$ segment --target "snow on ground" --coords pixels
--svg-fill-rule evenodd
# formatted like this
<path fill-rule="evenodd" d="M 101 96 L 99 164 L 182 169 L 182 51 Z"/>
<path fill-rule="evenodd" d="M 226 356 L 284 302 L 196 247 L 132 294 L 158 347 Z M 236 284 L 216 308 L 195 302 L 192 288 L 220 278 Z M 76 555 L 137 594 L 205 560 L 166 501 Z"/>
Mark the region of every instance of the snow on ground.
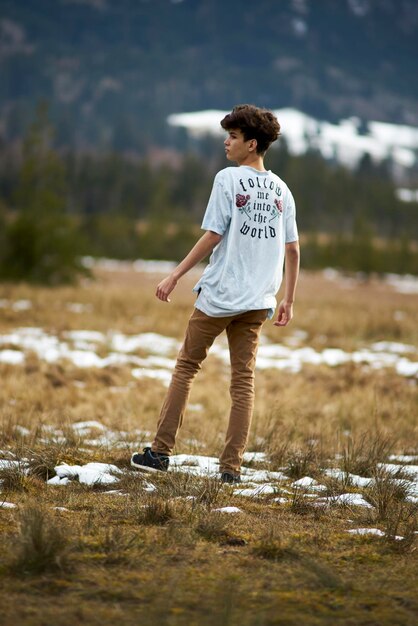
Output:
<path fill-rule="evenodd" d="M 139 429 L 135 429 L 129 432 L 121 430 L 114 430 L 105 426 L 99 422 L 94 420 L 77 422 L 67 425 L 67 430 L 72 430 L 82 441 L 84 446 L 97 447 L 105 448 L 110 447 L 126 449 L 128 444 L 143 447 L 151 444 L 148 440 L 151 436 L 150 431 Z M 40 442 L 47 444 L 51 442 L 58 443 L 65 443 L 68 439 L 63 429 L 45 425 L 39 427 L 41 434 Z M 30 436 L 30 430 L 20 425 L 15 425 L 15 433 L 23 437 Z M 12 461 L 0 459 L 0 470 L 3 463 L 9 466 L 19 465 L 20 461 Z"/>
<path fill-rule="evenodd" d="M 404 202 L 411 202 L 418 203 L 418 190 L 406 188 L 399 188 L 396 190 L 396 194 L 397 198 Z"/>
<path fill-rule="evenodd" d="M 78 314 L 93 312 L 93 307 L 91 304 L 73 303 L 67 303 L 66 305 L 66 309 L 70 312 Z"/>
<path fill-rule="evenodd" d="M 53 485 L 67 485 L 72 480 L 76 480 L 82 484 L 91 485 L 105 485 L 115 483 L 119 480 L 118 476 L 121 472 L 119 468 L 112 464 L 98 463 L 89 463 L 83 466 L 75 465 L 69 465 L 64 463 L 55 467 L 56 476 L 48 480 L 46 484 Z"/>
<path fill-rule="evenodd" d="M 295 488 L 308 488 L 314 491 L 323 491 L 327 489 L 326 486 L 319 483 L 311 477 L 305 476 L 293 482 L 291 486 Z"/>
<path fill-rule="evenodd" d="M 369 154 L 377 163 L 389 157 L 399 166 L 406 169 L 413 167 L 417 163 L 418 141 L 418 128 L 407 126 L 372 121 L 368 122 L 366 132 L 362 132 L 362 123 L 359 118 L 353 117 L 342 120 L 336 124 L 318 120 L 294 108 L 283 108 L 274 111 L 281 124 L 281 131 L 291 154 L 302 154 L 311 148 L 317 149 L 326 159 L 336 159 L 341 163 L 349 167 L 355 167 L 364 155 Z M 198 138 L 209 134 L 221 136 L 224 132 L 220 125 L 220 121 L 230 111 L 212 110 L 173 114 L 168 117 L 168 123 L 173 126 L 185 128 L 191 136 Z"/>
<path fill-rule="evenodd" d="M 406 274 L 406 275 L 391 274 L 385 275 L 385 282 L 395 290 L 396 292 L 404 294 L 418 294 L 418 277 L 416 276 Z"/>
<path fill-rule="evenodd" d="M 267 498 L 271 505 L 290 505 L 296 493 L 312 505 L 319 507 L 341 506 L 374 509 L 361 493 L 346 492 L 339 495 L 321 496 L 319 492 L 327 488 L 308 475 L 294 482 L 282 472 L 270 472 L 264 469 L 259 470 L 243 466 L 242 471 L 242 479 L 247 486 L 234 486 L 231 496 L 256 499 Z M 125 472 L 113 464 L 92 462 L 84 465 L 71 465 L 63 463 L 55 467 L 55 476 L 46 481 L 52 487 L 64 487 L 75 481 L 92 487 L 101 486 L 105 491 L 101 492 L 110 495 L 126 496 L 126 493 L 118 489 L 110 489 L 106 491 L 107 486 L 116 485 Z M 179 454 L 171 457 L 169 472 L 184 472 L 199 476 L 219 477 L 219 463 L 217 458 L 200 455 Z M 391 463 L 381 463 L 381 467 L 394 476 L 400 467 L 408 478 L 402 482 L 409 482 L 413 491 L 418 494 L 418 466 L 405 464 L 401 466 Z M 346 484 L 350 482 L 362 487 L 370 486 L 374 479 L 348 474 L 337 468 L 329 468 L 324 473 Z M 106 426 L 95 420 L 90 420 L 73 424 L 74 431 L 84 435 L 92 431 L 107 432 Z M 385 537 L 386 533 L 376 528 L 356 528 L 345 531 L 354 536 L 371 536 Z M 3 457 L 0 461 L 0 469 L 18 468 L 25 473 L 26 460 L 19 461 Z M 244 512 L 239 507 L 231 505 L 213 509 L 216 513 L 235 514 Z M 145 492 L 158 492 L 158 486 L 146 480 L 141 484 Z M 249 451 L 246 455 L 248 460 L 257 459 L 261 462 L 267 462 L 263 454 Z M 3 500 L 0 495 L 0 509 L 15 509 L 17 504 Z M 65 507 L 52 507 L 58 512 L 72 512 Z M 415 455 L 400 455 L 399 459 L 416 459 Z M 286 481 L 289 489 L 277 484 Z M 400 541 L 404 537 L 396 536 L 389 538 Z M 144 473 L 130 470 L 139 476 L 144 477 Z M 10 454 L 3 450 L 0 454 L 10 456 Z M 194 500 L 194 496 L 186 496 L 186 499 Z M 49 432 L 54 433 L 55 429 L 51 427 Z"/>
<path fill-rule="evenodd" d="M 15 301 L 11 301 L 6 299 L 0 299 L 0 308 L 9 308 L 15 311 L 24 311 L 28 310 L 32 308 L 32 304 L 28 299 L 23 299 Z"/>
<path fill-rule="evenodd" d="M 327 488 L 308 475 L 294 482 L 283 472 L 260 470 L 243 466 L 241 475 L 243 486 L 235 486 L 234 495 L 245 497 L 256 498 L 280 493 L 281 497 L 273 500 L 281 503 L 289 501 L 295 492 L 307 498 L 313 498 L 312 503 L 318 506 L 356 506 L 373 508 L 360 492 L 347 492 L 339 495 L 321 496 L 319 492 Z M 124 471 L 112 464 L 91 462 L 84 465 L 70 465 L 66 463 L 58 465 L 54 468 L 55 476 L 48 480 L 47 484 L 53 486 L 65 486 L 74 481 L 91 486 L 116 484 Z M 169 473 L 180 472 L 202 477 L 219 477 L 219 460 L 215 457 L 196 455 L 181 454 L 170 457 Z M 411 493 L 418 494 L 418 475 L 416 466 L 385 464 L 380 464 L 389 474 L 396 475 L 394 472 L 401 469 L 408 478 L 402 480 L 402 484 L 409 485 Z M 324 472 L 326 476 L 331 476 L 342 483 L 363 487 L 372 486 L 374 479 L 366 477 L 358 477 L 335 468 L 330 468 Z M 0 469 L 15 468 L 25 472 L 25 462 L 6 459 L 0 459 Z M 151 482 L 145 482 L 144 491 L 154 491 L 158 488 Z M 284 482 L 288 483 L 289 489 L 278 485 Z M 90 422 L 92 428 L 96 428 L 98 423 Z M 393 481 L 399 481 L 394 476 Z"/>
<path fill-rule="evenodd" d="M 347 531 L 349 533 L 355 535 L 372 535 L 380 537 L 384 537 L 388 535 L 381 530 L 376 528 L 359 528 L 357 529 L 351 529 Z M 398 541 L 403 540 L 404 536 L 395 535 L 393 538 Z"/>
<path fill-rule="evenodd" d="M 418 294 L 418 277 L 410 274 L 402 274 L 388 273 L 383 275 L 382 282 L 394 290 L 395 292 L 405 294 Z M 325 268 L 321 273 L 324 278 L 335 283 L 339 288 L 346 289 L 350 289 L 354 288 L 360 283 L 364 282 L 364 274 L 360 273 L 352 276 L 348 276 L 341 272 L 333 268 Z"/>
<path fill-rule="evenodd" d="M 138 379 L 147 377 L 159 380 L 165 385 L 169 384 L 180 342 L 173 338 L 150 332 L 129 336 L 116 331 L 110 331 L 106 334 L 92 330 L 69 331 L 59 336 L 47 332 L 39 328 L 26 327 L 17 329 L 0 336 L 0 363 L 15 365 L 23 364 L 28 352 L 35 353 L 40 359 L 52 364 L 65 359 L 80 368 L 102 368 L 115 365 L 127 365 L 131 367 L 132 376 Z M 271 344 L 264 338 L 259 348 L 257 362 L 257 369 L 278 369 L 295 373 L 300 372 L 304 365 L 324 365 L 332 367 L 351 362 L 374 369 L 393 368 L 398 375 L 418 378 L 418 350 L 414 346 L 397 342 L 376 342 L 367 347 L 353 352 L 347 352 L 338 348 L 328 348 L 318 351 L 308 346 L 298 347 L 304 336 L 303 331 L 296 330 L 283 344 Z M 228 364 L 230 359 L 226 340 L 219 337 L 210 350 L 211 354 Z M 96 353 L 106 347 L 109 352 L 105 358 Z M 135 354 L 138 350 L 147 356 L 140 357 Z M 1 350 L 1 345 L 8 346 Z"/>
<path fill-rule="evenodd" d="M 233 506 L 227 506 L 221 508 L 213 509 L 213 511 L 218 512 L 227 513 L 231 514 L 232 513 L 239 513 L 243 511 L 237 507 Z"/>
<path fill-rule="evenodd" d="M 368 508 L 373 508 L 371 504 L 364 498 L 362 494 L 358 493 L 353 493 L 349 492 L 336 496 L 323 497 L 316 500 L 315 504 L 319 506 L 334 505 L 357 506 Z"/>
<path fill-rule="evenodd" d="M 97 258 L 89 256 L 84 256 L 82 259 L 82 264 L 89 269 L 96 269 L 105 271 L 129 272 L 134 271 L 139 273 L 164 274 L 168 274 L 175 268 L 176 264 L 174 261 L 148 260 L 139 259 L 135 261 L 126 261 L 104 258 Z"/>

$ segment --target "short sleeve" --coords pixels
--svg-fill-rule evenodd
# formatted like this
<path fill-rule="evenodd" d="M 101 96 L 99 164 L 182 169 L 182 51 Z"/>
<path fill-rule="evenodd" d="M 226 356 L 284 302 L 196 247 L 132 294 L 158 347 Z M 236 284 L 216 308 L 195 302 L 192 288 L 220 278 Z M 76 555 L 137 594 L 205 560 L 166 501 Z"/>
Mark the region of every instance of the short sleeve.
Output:
<path fill-rule="evenodd" d="M 201 227 L 204 230 L 216 232 L 220 235 L 224 234 L 228 227 L 231 219 L 231 201 L 222 178 L 219 173 L 215 178 L 211 194 L 208 203 Z"/>
<path fill-rule="evenodd" d="M 290 191 L 288 190 L 287 198 L 286 203 L 286 209 L 285 216 L 286 214 L 285 229 L 285 243 L 289 243 L 293 242 L 298 241 L 298 233 L 296 221 L 296 213 L 295 202 L 293 197 Z"/>

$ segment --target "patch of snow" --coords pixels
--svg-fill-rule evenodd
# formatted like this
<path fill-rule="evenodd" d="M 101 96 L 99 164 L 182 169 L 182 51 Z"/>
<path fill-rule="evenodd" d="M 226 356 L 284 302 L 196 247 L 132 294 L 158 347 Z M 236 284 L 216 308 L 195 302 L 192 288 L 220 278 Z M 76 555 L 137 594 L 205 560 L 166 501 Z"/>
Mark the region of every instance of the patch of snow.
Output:
<path fill-rule="evenodd" d="M 210 476 L 219 474 L 219 458 L 200 455 L 194 455 L 180 454 L 178 455 L 174 455 L 170 457 L 170 462 L 169 471 L 186 471 L 198 475 Z"/>
<path fill-rule="evenodd" d="M 389 473 L 394 474 L 401 471 L 408 476 L 412 478 L 418 479 L 418 465 L 401 465 L 386 463 L 378 463 L 378 467 L 383 469 Z"/>
<path fill-rule="evenodd" d="M 15 428 L 15 432 L 21 435 L 22 436 L 29 436 L 31 431 L 27 428 L 20 425 L 16 425 Z"/>
<path fill-rule="evenodd" d="M 8 364 L 13 365 L 20 365 L 24 363 L 25 359 L 25 355 L 21 351 L 15 350 L 8 349 L 0 351 L 0 363 Z"/>
<path fill-rule="evenodd" d="M 21 469 L 27 464 L 23 461 L 12 460 L 6 459 L 0 459 L 0 469 L 11 469 L 15 468 L 17 469 Z"/>
<path fill-rule="evenodd" d="M 412 362 L 406 359 L 400 359 L 396 365 L 396 371 L 399 375 L 407 377 L 418 376 L 418 362 Z"/>
<path fill-rule="evenodd" d="M 127 365 L 132 367 L 132 375 L 138 379 L 146 377 L 160 380 L 166 385 L 170 383 L 175 360 L 166 356 L 178 351 L 180 344 L 176 339 L 153 333 L 147 333 L 131 336 L 110 332 L 107 336 L 96 331 L 71 331 L 65 334 L 66 341 L 61 341 L 55 336 L 49 335 L 41 329 L 33 328 L 21 328 L 0 337 L 0 345 L 11 344 L 18 347 L 22 350 L 34 352 L 40 359 L 53 363 L 63 359 L 72 362 L 76 367 L 85 368 L 93 367 L 102 368 L 114 365 Z M 328 348 L 318 352 L 310 347 L 295 348 L 287 345 L 269 344 L 265 338 L 259 349 L 257 364 L 258 369 L 275 369 L 299 372 L 304 364 L 336 366 L 349 362 L 366 364 L 375 369 L 391 367 L 400 375 L 411 377 L 418 377 L 418 361 L 412 361 L 401 355 L 417 351 L 414 346 L 393 342 L 377 342 L 368 349 L 364 349 L 349 353 L 337 348 Z M 21 350 L 0 350 L 0 360 L 15 363 L 23 362 L 25 356 Z M 224 342 L 217 342 L 211 349 L 210 353 L 228 364 L 230 360 L 229 351 Z M 102 359 L 96 352 L 99 346 L 107 345 L 114 351 Z M 146 357 L 140 357 L 131 353 L 137 350 L 141 350 L 151 353 Z"/>
<path fill-rule="evenodd" d="M 17 508 L 17 504 L 8 502 L 6 501 L 1 501 L 0 499 L 0 508 L 9 509 Z"/>
<path fill-rule="evenodd" d="M 175 339 L 155 333 L 151 332 L 128 337 L 120 333 L 114 333 L 111 339 L 112 348 L 118 352 L 126 353 L 133 352 L 139 349 L 145 350 L 152 353 L 162 355 L 166 355 L 178 350 L 181 344 Z"/>
<path fill-rule="evenodd" d="M 383 341 L 374 343 L 370 346 L 372 351 L 379 352 L 386 352 L 398 354 L 403 354 L 413 352 L 417 352 L 417 348 L 413 345 L 409 344 L 405 344 L 397 342 Z"/>
<path fill-rule="evenodd" d="M 418 460 L 418 455 L 394 455 L 394 454 L 389 456 L 389 460 L 394 461 L 398 461 L 402 463 L 411 463 L 414 461 Z"/>
<path fill-rule="evenodd" d="M 375 528 L 358 528 L 356 529 L 350 529 L 346 531 L 349 533 L 359 535 L 365 535 L 369 534 L 379 536 L 381 537 L 386 535 L 385 534 L 382 530 Z"/>
<path fill-rule="evenodd" d="M 359 506 L 367 508 L 373 508 L 371 504 L 365 500 L 362 494 L 356 493 L 346 493 L 336 496 L 326 497 L 318 499 L 315 504 L 319 506 L 325 504 L 332 505 L 332 504 L 336 505 Z"/>
<path fill-rule="evenodd" d="M 327 487 L 319 483 L 314 479 L 310 477 L 306 476 L 293 482 L 291 486 L 295 488 L 302 488 L 311 489 L 315 491 L 323 491 L 327 489 Z"/>
<path fill-rule="evenodd" d="M 26 299 L 16 300 L 18 301 L 13 302 L 6 299 L 0 299 L 0 308 L 10 308 L 15 311 L 24 311 L 28 310 L 32 308 L 32 302 Z"/>
<path fill-rule="evenodd" d="M 28 300 L 19 300 L 15 302 L 14 302 L 12 306 L 13 310 L 18 311 L 24 311 L 28 310 L 32 308 L 32 303 Z"/>
<path fill-rule="evenodd" d="M 125 261 L 103 258 L 96 258 L 89 256 L 84 256 L 81 260 L 82 264 L 89 269 L 98 269 L 104 271 L 123 271 L 121 272 L 133 271 L 142 273 L 161 274 L 169 274 L 176 267 L 176 263 L 171 261 L 149 260 L 145 260 L 139 259 L 135 261 Z"/>
<path fill-rule="evenodd" d="M 401 275 L 390 273 L 385 275 L 385 282 L 395 290 L 396 292 L 404 294 L 414 294 L 418 293 L 418 277 L 409 274 Z"/>
<path fill-rule="evenodd" d="M 347 482 L 355 486 L 360 487 L 366 487 L 371 486 L 374 482 L 373 478 L 364 477 L 349 473 L 336 468 L 327 468 L 324 473 L 329 477 L 334 478 L 343 482 Z"/>
<path fill-rule="evenodd" d="M 345 531 L 348 533 L 356 535 L 372 535 L 382 537 L 387 536 L 384 532 L 379 529 L 375 528 L 359 528 L 357 529 L 352 529 Z M 399 541 L 405 539 L 403 538 L 405 537 L 396 535 L 392 538 Z"/>
<path fill-rule="evenodd" d="M 237 507 L 233 506 L 227 506 L 220 508 L 214 509 L 212 510 L 216 512 L 229 513 L 229 514 L 236 513 L 240 513 L 243 511 Z"/>
<path fill-rule="evenodd" d="M 239 489 L 234 491 L 234 495 L 249 497 L 259 497 L 264 495 L 273 494 L 277 492 L 277 488 L 273 485 L 266 483 L 253 488 L 249 488 Z"/>
<path fill-rule="evenodd" d="M 73 303 L 67 303 L 66 305 L 66 309 L 70 312 L 74 313 L 79 314 L 85 313 L 94 311 L 93 310 L 93 306 L 91 304 Z"/>
<path fill-rule="evenodd" d="M 285 139 L 292 154 L 301 154 L 314 147 L 326 158 L 334 158 L 348 167 L 355 167 L 365 154 L 369 154 L 375 161 L 379 162 L 389 157 L 397 164 L 404 168 L 410 168 L 416 164 L 415 152 L 418 148 L 418 129 L 413 127 L 370 121 L 368 125 L 368 134 L 360 133 L 358 117 L 345 119 L 336 124 L 318 120 L 293 108 L 283 108 L 274 111 L 280 122 Z M 202 137 L 208 134 L 219 135 L 224 133 L 220 126 L 220 120 L 229 112 L 217 110 L 209 110 L 188 113 L 172 114 L 167 118 L 170 125 L 184 127 L 193 137 Z M 299 18 L 295 18 L 293 26 L 301 37 L 307 24 Z"/>
<path fill-rule="evenodd" d="M 160 370 L 162 369 L 157 370 L 142 368 L 134 368 L 131 373 L 133 377 L 138 379 L 145 378 L 151 378 L 160 381 L 167 386 L 171 383 L 172 372 L 167 370 Z"/>
<path fill-rule="evenodd" d="M 404 202 L 418 202 L 418 190 L 414 189 L 402 188 L 398 188 L 396 191 L 396 195 L 398 199 Z"/>
<path fill-rule="evenodd" d="M 64 336 L 71 340 L 75 342 L 78 341 L 84 341 L 96 343 L 104 343 L 106 340 L 106 336 L 102 333 L 98 331 L 86 330 L 74 330 L 66 332 Z"/>
<path fill-rule="evenodd" d="M 265 470 L 257 470 L 253 468 L 249 468 L 243 467 L 241 471 L 241 478 L 242 482 L 254 482 L 256 483 L 276 480 L 279 481 L 287 480 L 289 478 L 282 472 L 273 471 Z"/>
<path fill-rule="evenodd" d="M 63 464 L 55 467 L 54 470 L 59 478 L 77 479 L 80 483 L 89 485 L 102 484 L 109 484 L 117 482 L 118 478 L 115 474 L 120 473 L 120 470 L 114 465 L 102 463 L 89 463 L 82 466 L 77 465 L 71 466 L 67 464 Z M 52 483 L 48 480 L 48 484 L 62 484 L 60 483 Z"/>
<path fill-rule="evenodd" d="M 80 434 L 84 434 L 93 430 L 97 430 L 106 431 L 107 429 L 103 424 L 95 420 L 90 420 L 88 421 L 82 421 L 71 424 L 71 428 L 76 432 Z"/>
<path fill-rule="evenodd" d="M 244 462 L 268 462 L 267 460 L 267 456 L 265 452 L 254 452 L 246 451 L 248 452 L 244 452 L 243 457 Z"/>
<path fill-rule="evenodd" d="M 154 260 L 143 260 L 139 259 L 139 260 L 134 261 L 133 266 L 134 271 L 138 272 L 153 273 L 160 273 L 167 274 L 171 273 L 176 266 L 175 262 L 168 261 Z"/>
<path fill-rule="evenodd" d="M 202 404 L 198 403 L 189 403 L 187 407 L 188 410 L 190 411 L 194 411 L 199 412 L 204 410 L 204 406 Z"/>
<path fill-rule="evenodd" d="M 66 486 L 69 482 L 70 481 L 69 477 L 63 477 L 61 478 L 57 475 L 47 481 L 47 485 L 58 486 Z"/>

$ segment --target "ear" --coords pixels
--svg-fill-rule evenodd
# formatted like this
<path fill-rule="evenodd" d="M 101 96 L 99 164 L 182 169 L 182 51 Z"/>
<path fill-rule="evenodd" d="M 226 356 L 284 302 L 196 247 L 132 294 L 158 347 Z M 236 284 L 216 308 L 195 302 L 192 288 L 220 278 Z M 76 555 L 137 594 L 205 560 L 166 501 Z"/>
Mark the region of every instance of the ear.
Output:
<path fill-rule="evenodd" d="M 257 149 L 257 140 L 255 139 L 250 139 L 248 143 L 248 147 L 250 152 L 255 152 Z"/>

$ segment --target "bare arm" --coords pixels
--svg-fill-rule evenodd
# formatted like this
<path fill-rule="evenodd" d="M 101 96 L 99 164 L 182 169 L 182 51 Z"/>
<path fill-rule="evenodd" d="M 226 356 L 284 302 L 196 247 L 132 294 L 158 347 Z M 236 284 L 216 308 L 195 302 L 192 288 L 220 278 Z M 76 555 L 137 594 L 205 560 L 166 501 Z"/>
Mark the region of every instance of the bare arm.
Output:
<path fill-rule="evenodd" d="M 197 242 L 188 254 L 174 270 L 171 274 L 161 281 L 157 286 L 156 295 L 162 301 L 170 302 L 169 295 L 175 288 L 179 279 L 197 264 L 210 254 L 214 248 L 221 240 L 222 236 L 212 231 L 206 231 L 202 237 Z"/>
<path fill-rule="evenodd" d="M 279 305 L 277 320 L 273 325 L 280 326 L 285 326 L 290 322 L 293 316 L 293 304 L 295 297 L 296 287 L 299 273 L 300 255 L 299 242 L 296 241 L 286 244 L 285 251 L 285 291 L 284 296 Z"/>

